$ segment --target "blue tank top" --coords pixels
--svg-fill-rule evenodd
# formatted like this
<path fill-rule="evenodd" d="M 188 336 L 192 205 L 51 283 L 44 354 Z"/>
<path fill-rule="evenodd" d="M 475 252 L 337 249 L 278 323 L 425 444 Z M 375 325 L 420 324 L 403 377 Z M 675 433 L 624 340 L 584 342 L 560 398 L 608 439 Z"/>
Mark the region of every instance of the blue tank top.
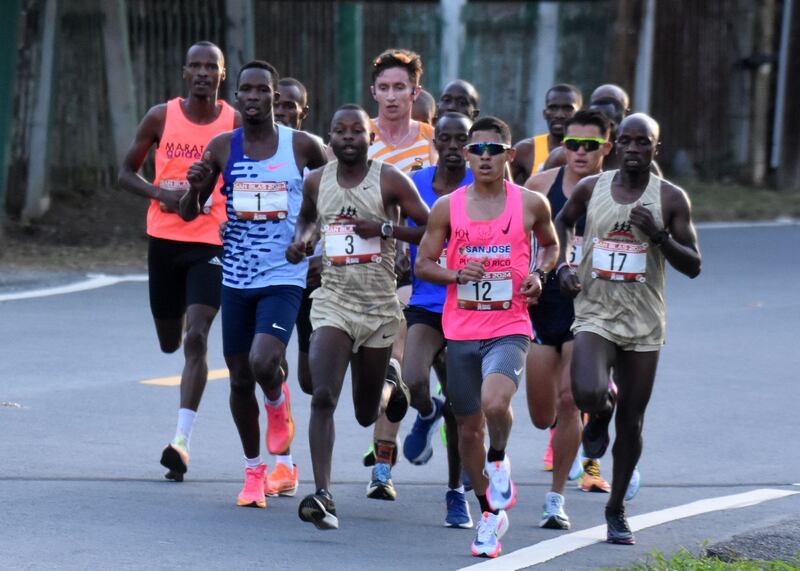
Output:
<path fill-rule="evenodd" d="M 230 144 L 230 154 L 223 176 L 222 192 L 225 196 L 228 221 L 224 234 L 223 285 L 239 289 L 248 289 L 279 285 L 294 285 L 305 288 L 307 269 L 307 260 L 295 265 L 286 260 L 285 251 L 293 239 L 297 219 L 302 201 L 302 175 L 298 170 L 293 150 L 293 130 L 277 124 L 278 134 L 278 149 L 272 157 L 262 160 L 252 160 L 243 153 L 243 128 L 234 129 Z"/>
<path fill-rule="evenodd" d="M 437 313 L 442 313 L 447 291 L 447 285 L 433 284 L 417 278 L 414 272 L 414 264 L 416 259 L 417 245 L 410 244 L 412 276 L 412 294 L 409 302 L 409 306 L 416 306 Z M 431 208 L 439 197 L 434 190 L 432 185 L 437 166 L 430 166 L 412 173 L 411 177 L 417 188 L 424 202 Z M 468 167 L 464 177 L 458 187 L 473 183 L 473 174 Z M 408 226 L 415 226 L 413 221 L 409 219 Z"/>
<path fill-rule="evenodd" d="M 554 220 L 568 200 L 563 191 L 563 180 L 565 171 L 565 167 L 562 166 L 559 171 L 548 192 L 547 197 L 551 208 L 552 218 Z M 542 296 L 540 302 L 546 302 L 555 298 L 561 298 L 560 288 L 558 280 L 553 270 L 544 285 Z M 578 238 L 583 236 L 585 224 L 585 215 L 577 223 L 575 229 L 575 237 Z"/>

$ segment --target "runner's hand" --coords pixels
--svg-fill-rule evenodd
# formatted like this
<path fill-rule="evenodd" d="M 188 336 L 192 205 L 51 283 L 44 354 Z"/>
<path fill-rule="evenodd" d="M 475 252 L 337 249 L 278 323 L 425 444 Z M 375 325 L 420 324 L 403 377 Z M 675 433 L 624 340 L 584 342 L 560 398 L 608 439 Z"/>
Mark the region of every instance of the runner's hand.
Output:
<path fill-rule="evenodd" d="M 470 261 L 465 267 L 461 269 L 461 282 L 464 283 L 479 281 L 481 280 L 485 273 L 484 265 L 488 261 L 488 257 L 484 257 L 481 261 Z"/>
<path fill-rule="evenodd" d="M 206 152 L 201 160 L 194 163 L 190 166 L 187 172 L 187 179 L 191 185 L 198 185 L 210 177 L 213 171 L 212 166 L 209 160 L 210 158 L 210 153 Z"/>
<path fill-rule="evenodd" d="M 380 237 L 382 224 L 379 222 L 367 220 L 359 218 L 352 218 L 351 222 L 354 228 L 354 232 L 362 239 L 367 239 L 376 237 Z"/>
<path fill-rule="evenodd" d="M 179 204 L 182 197 L 186 194 L 187 190 L 166 190 L 161 188 L 157 188 L 157 199 L 160 203 L 162 211 L 171 213 L 175 213 L 179 212 Z"/>
<path fill-rule="evenodd" d="M 638 204 L 631 210 L 630 217 L 631 224 L 640 229 L 648 238 L 652 239 L 663 228 L 659 228 L 656 223 L 651 211 L 640 204 Z"/>
<path fill-rule="evenodd" d="M 395 268 L 397 279 L 402 282 L 410 278 L 411 268 L 410 258 L 406 254 L 405 248 L 398 248 L 396 252 L 395 264 Z"/>
<path fill-rule="evenodd" d="M 298 241 L 290 244 L 286 251 L 285 256 L 288 261 L 293 264 L 299 264 L 306 256 L 309 245 L 303 241 Z"/>
<path fill-rule="evenodd" d="M 534 305 L 538 304 L 539 298 L 542 292 L 542 284 L 538 274 L 534 273 L 535 274 L 529 274 L 523 281 L 520 289 L 520 293 L 525 296 L 528 305 Z"/>
<path fill-rule="evenodd" d="M 581 285 L 577 276 L 573 270 L 567 266 L 564 266 L 558 271 L 557 276 L 562 294 L 570 298 L 574 298 L 581 292 Z"/>

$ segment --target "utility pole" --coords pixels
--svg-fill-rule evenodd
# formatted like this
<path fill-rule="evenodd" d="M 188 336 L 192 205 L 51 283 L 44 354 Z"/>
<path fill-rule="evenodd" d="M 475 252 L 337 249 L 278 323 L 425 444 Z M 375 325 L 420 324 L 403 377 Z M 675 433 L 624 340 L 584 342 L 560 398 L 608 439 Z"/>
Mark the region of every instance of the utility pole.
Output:
<path fill-rule="evenodd" d="M 0 236 L 2 232 L 2 227 L 6 214 L 6 192 L 8 159 L 10 152 L 10 134 L 13 114 L 15 87 L 17 45 L 16 47 L 17 30 L 21 13 L 21 5 L 20 0 L 6 0 L 5 16 L 0 22 Z"/>
<path fill-rule="evenodd" d="M 363 38 L 363 5 L 359 2 L 336 2 L 336 28 L 335 33 L 336 51 L 335 55 L 336 73 L 336 96 L 337 106 L 349 102 L 362 100 Z"/>

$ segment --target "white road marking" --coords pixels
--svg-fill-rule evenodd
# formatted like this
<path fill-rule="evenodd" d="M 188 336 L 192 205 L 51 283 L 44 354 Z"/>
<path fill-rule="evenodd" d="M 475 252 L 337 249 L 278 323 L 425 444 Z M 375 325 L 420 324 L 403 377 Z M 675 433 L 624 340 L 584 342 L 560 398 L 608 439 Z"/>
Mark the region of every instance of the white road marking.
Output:
<path fill-rule="evenodd" d="M 768 227 L 779 227 L 792 226 L 800 224 L 800 220 L 791 218 L 779 218 L 774 220 L 750 221 L 734 221 L 704 222 L 696 223 L 695 226 L 698 229 L 726 229 L 745 228 Z"/>
<path fill-rule="evenodd" d="M 458 571 L 469 569 L 513 571 L 525 568 L 548 561 L 565 554 L 606 540 L 606 525 L 600 525 L 595 527 L 567 534 L 526 547 L 492 560 L 465 567 Z M 628 518 L 629 525 L 634 532 L 673 521 L 710 512 L 748 507 L 767 501 L 786 497 L 800 493 L 794 491 L 771 489 L 758 489 L 749 492 L 701 500 L 678 506 Z"/>
<path fill-rule="evenodd" d="M 125 282 L 147 282 L 149 277 L 145 274 L 134 274 L 114 276 L 102 274 L 87 274 L 87 278 L 81 281 L 65 285 L 39 289 L 21 291 L 12 293 L 0 294 L 0 302 L 37 298 L 80 292 L 114 285 Z"/>

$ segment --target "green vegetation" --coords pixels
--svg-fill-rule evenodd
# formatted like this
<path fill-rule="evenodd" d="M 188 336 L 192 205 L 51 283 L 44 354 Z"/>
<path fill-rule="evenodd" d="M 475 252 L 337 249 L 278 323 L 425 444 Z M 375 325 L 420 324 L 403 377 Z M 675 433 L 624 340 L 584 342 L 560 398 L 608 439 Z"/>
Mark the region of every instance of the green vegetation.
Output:
<path fill-rule="evenodd" d="M 656 550 L 648 557 L 647 561 L 628 568 L 604 571 L 796 571 L 800 570 L 800 554 L 793 562 L 773 561 L 739 560 L 731 562 L 723 561 L 717 558 L 697 556 L 684 549 L 669 557 Z"/>
<path fill-rule="evenodd" d="M 716 183 L 692 182 L 680 183 L 688 193 L 692 202 L 694 221 L 770 220 L 780 218 L 800 218 L 800 193 L 784 193 L 773 190 L 748 187 L 735 184 L 717 182 Z"/>

